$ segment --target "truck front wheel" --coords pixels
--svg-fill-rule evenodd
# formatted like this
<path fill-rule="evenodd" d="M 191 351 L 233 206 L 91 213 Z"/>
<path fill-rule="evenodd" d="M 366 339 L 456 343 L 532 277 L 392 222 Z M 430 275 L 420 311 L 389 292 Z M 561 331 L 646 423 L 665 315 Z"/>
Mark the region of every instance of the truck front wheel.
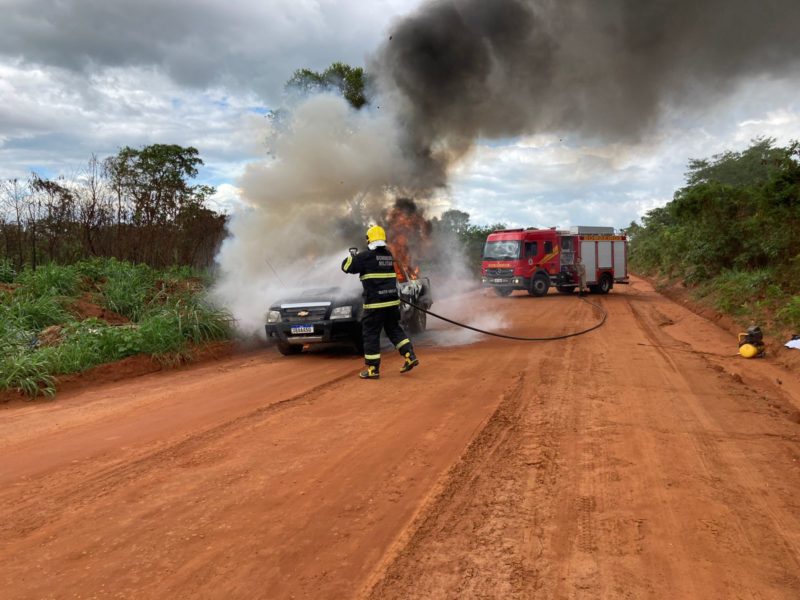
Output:
<path fill-rule="evenodd" d="M 546 295 L 549 289 L 550 283 L 549 278 L 541 274 L 537 274 L 533 279 L 531 283 L 530 289 L 528 291 L 530 295 L 540 297 Z"/>

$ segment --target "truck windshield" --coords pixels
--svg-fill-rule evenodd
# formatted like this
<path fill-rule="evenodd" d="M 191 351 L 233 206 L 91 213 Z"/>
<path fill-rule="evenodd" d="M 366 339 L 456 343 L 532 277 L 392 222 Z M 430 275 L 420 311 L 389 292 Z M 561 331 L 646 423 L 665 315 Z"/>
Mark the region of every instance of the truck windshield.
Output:
<path fill-rule="evenodd" d="M 507 240 L 505 241 L 487 241 L 484 250 L 483 256 L 484 260 L 510 260 L 519 258 L 520 250 L 520 241 Z"/>

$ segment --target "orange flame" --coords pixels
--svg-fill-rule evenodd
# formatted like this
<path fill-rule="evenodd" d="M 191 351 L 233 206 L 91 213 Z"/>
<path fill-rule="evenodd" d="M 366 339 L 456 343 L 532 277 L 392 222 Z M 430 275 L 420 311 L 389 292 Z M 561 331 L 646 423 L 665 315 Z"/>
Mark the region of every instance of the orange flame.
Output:
<path fill-rule="evenodd" d="M 388 213 L 386 218 L 389 247 L 395 259 L 395 267 L 399 281 L 405 281 L 406 273 L 411 280 L 418 279 L 420 272 L 418 258 L 428 243 L 430 231 L 430 224 L 418 210 L 413 201 L 409 200 L 399 199 Z"/>

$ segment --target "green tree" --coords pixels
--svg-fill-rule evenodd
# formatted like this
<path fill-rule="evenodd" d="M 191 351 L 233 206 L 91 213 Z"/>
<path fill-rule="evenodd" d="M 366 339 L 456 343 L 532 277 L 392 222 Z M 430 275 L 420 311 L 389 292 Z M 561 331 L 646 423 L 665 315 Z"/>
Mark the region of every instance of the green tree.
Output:
<path fill-rule="evenodd" d="M 435 223 L 436 227 L 441 230 L 454 233 L 459 235 L 465 232 L 469 226 L 470 214 L 466 212 L 455 209 L 451 209 L 444 212 L 441 216 Z"/>
<path fill-rule="evenodd" d="M 366 82 L 366 76 L 363 68 L 351 66 L 341 62 L 335 62 L 323 71 L 319 72 L 305 68 L 296 70 L 285 86 L 288 91 L 306 95 L 329 91 L 338 91 L 354 108 L 359 109 L 367 103 L 365 92 Z"/>
<path fill-rule="evenodd" d="M 216 191 L 210 186 L 190 185 L 189 180 L 197 176 L 199 167 L 204 164 L 196 148 L 169 144 L 155 144 L 138 149 L 123 147 L 117 155 L 106 159 L 106 170 L 110 177 L 112 186 L 120 195 L 128 200 L 132 209 L 131 219 L 137 225 L 146 226 L 174 222 L 182 210 L 202 206 L 205 199 Z"/>
<path fill-rule="evenodd" d="M 687 185 L 677 191 L 672 202 L 647 214 L 642 220 L 642 229 L 637 231 L 631 245 L 631 259 L 637 268 L 685 277 L 689 282 L 706 280 L 728 269 L 754 269 L 788 263 L 797 253 L 800 225 L 798 203 L 800 167 L 797 143 L 785 148 L 775 147 L 773 139 L 756 139 L 750 147 L 740 152 L 726 152 L 708 159 L 690 160 L 687 176 Z"/>
<path fill-rule="evenodd" d="M 204 208 L 205 201 L 216 191 L 212 186 L 194 185 L 189 181 L 198 175 L 198 168 L 204 164 L 196 148 L 164 144 L 155 144 L 138 149 L 126 147 L 105 161 L 105 171 L 117 200 L 117 237 L 115 255 L 157 266 L 179 263 L 183 260 L 181 247 L 192 220 L 198 218 L 212 222 Z"/>

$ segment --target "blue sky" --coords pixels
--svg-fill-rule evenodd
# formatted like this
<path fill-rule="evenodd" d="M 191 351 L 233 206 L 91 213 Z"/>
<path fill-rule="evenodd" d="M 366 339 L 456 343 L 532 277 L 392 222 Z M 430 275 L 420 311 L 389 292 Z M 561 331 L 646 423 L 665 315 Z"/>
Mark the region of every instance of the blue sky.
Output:
<path fill-rule="evenodd" d="M 75 176 L 92 154 L 107 157 L 122 147 L 166 142 L 196 146 L 206 163 L 201 179 L 219 188 L 213 204 L 220 210 L 234 211 L 240 206 L 239 179 L 248 164 L 267 157 L 265 133 L 269 110 L 285 103 L 281 88 L 296 67 L 321 69 L 337 60 L 361 66 L 382 41 L 395 20 L 419 6 L 419 0 L 374 0 L 370 2 L 310 0 L 239 1 L 189 0 L 125 2 L 117 0 L 3 0 L 0 41 L 0 178 L 23 177 L 32 170 L 46 176 Z M 439 208 L 451 206 L 471 213 L 474 222 L 537 226 L 588 224 L 624 226 L 648 210 L 667 202 L 681 184 L 688 159 L 746 147 L 753 137 L 772 136 L 781 144 L 800 137 L 800 77 L 781 79 L 758 77 L 742 83 L 720 103 L 662 115 L 661 121 L 637 143 L 611 143 L 555 134 L 481 142 L 456 168 Z"/>

